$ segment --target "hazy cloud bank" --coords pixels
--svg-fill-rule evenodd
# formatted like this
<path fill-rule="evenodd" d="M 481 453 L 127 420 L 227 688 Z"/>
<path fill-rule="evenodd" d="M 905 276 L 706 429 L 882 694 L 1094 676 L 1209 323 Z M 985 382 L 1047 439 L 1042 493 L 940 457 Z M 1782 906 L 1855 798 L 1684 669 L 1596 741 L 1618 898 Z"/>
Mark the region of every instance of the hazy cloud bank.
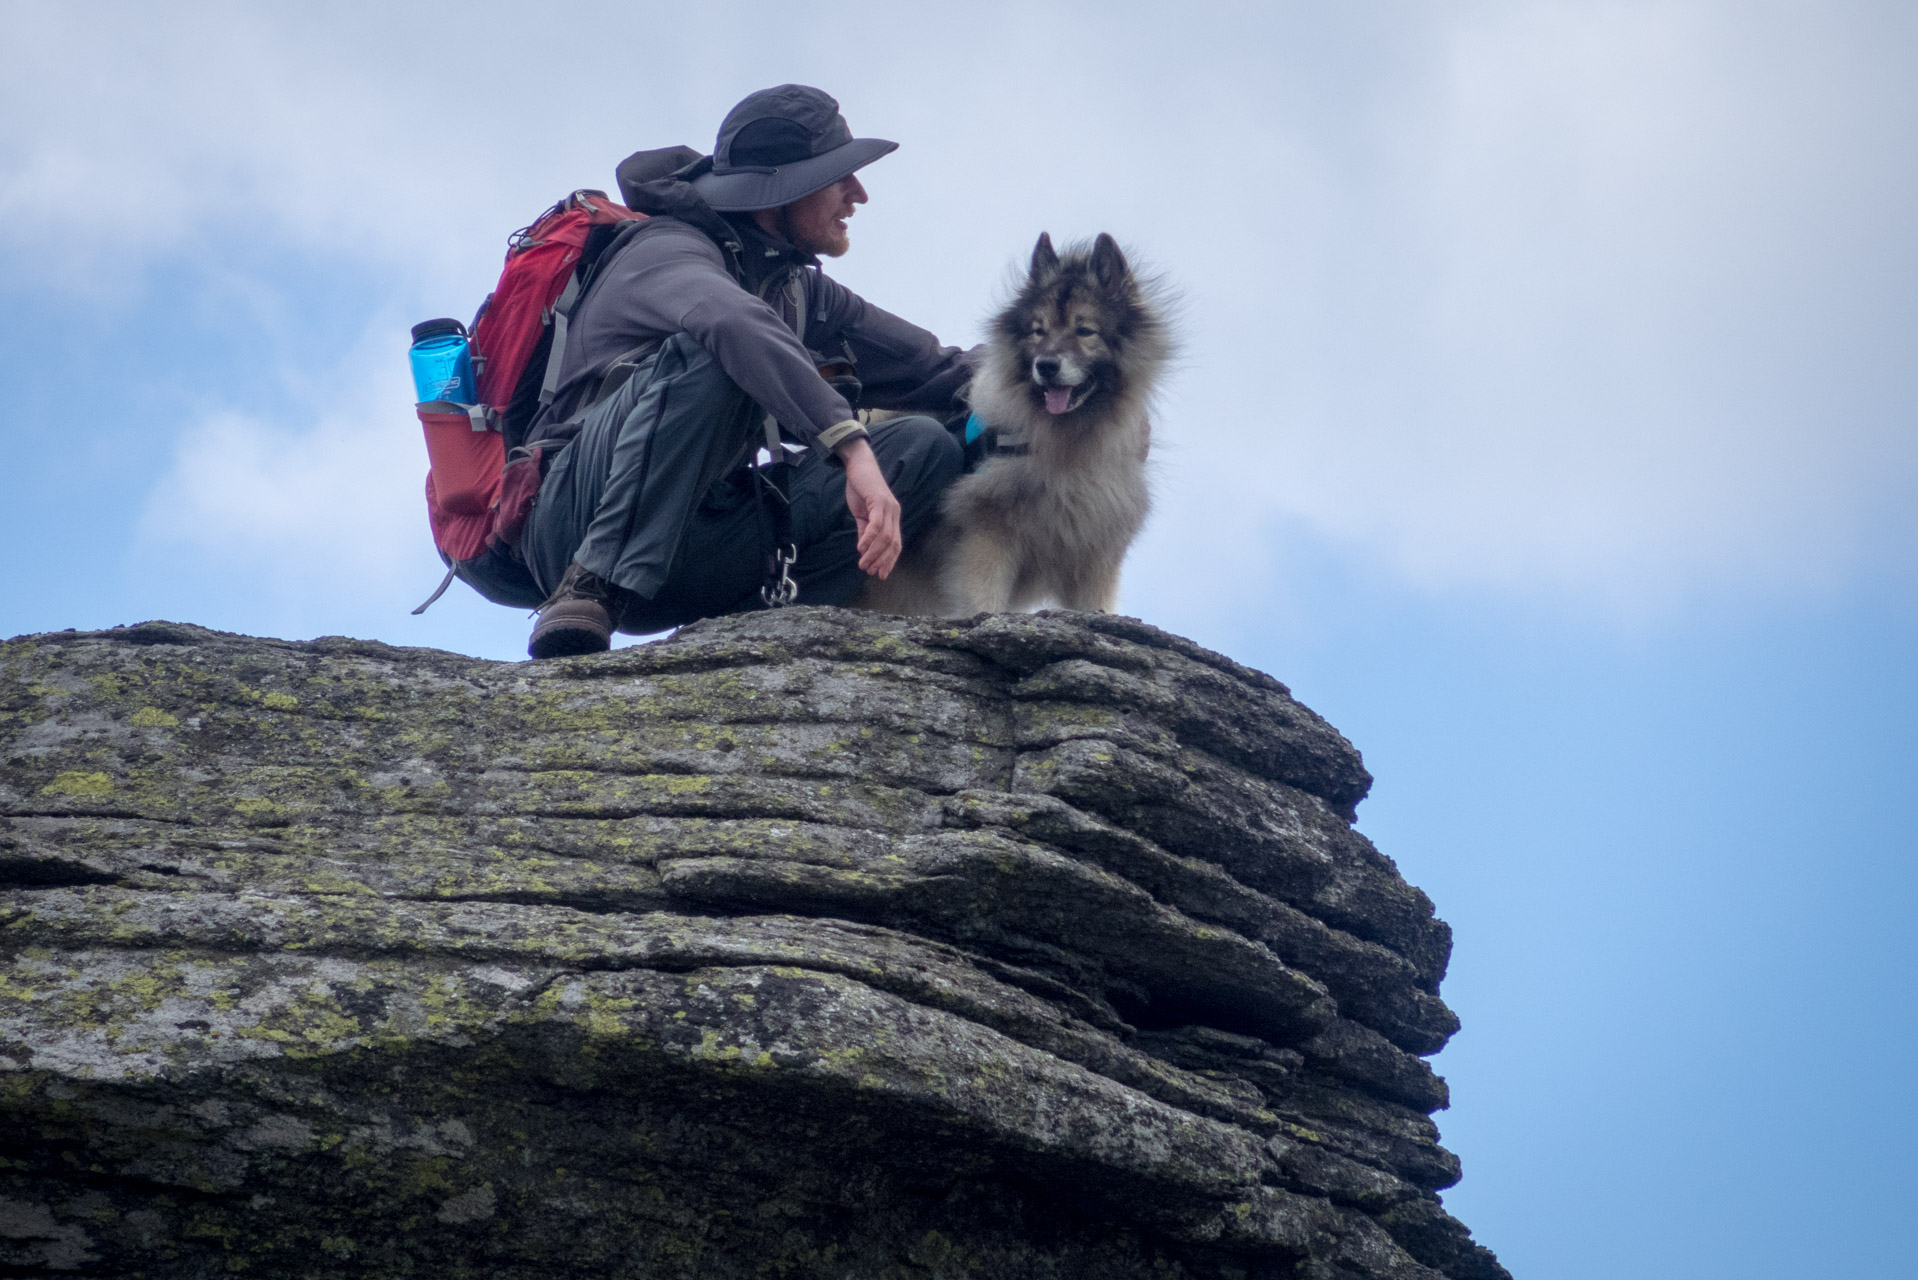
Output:
<path fill-rule="evenodd" d="M 970 342 L 1001 273 L 1043 227 L 1066 237 L 1110 228 L 1178 282 L 1187 294 L 1188 357 L 1161 411 L 1166 480 L 1158 520 L 1134 566 L 1131 606 L 1283 569 L 1273 529 L 1305 529 L 1428 591 L 1515 591 L 1643 617 L 1702 589 L 1792 593 L 1915 558 L 1914 319 L 1918 12 L 1897 4 L 1586 3 L 1213 7 L 1169 23 L 1147 8 L 976 8 L 963 25 L 944 12 L 778 6 L 790 43 L 759 37 L 774 10 L 745 5 L 671 17 L 622 6 L 572 6 L 596 36 L 526 31 L 514 6 L 336 6 L 300 13 L 246 6 L 15 5 L 0 72 L 0 215 L 22 228 L 61 226 L 76 193 L 125 199 L 137 215 L 90 244 L 94 270 L 58 271 L 0 249 L 0 271 L 33 287 L 115 288 L 125 269 L 171 254 L 242 209 L 255 235 L 387 272 L 392 291 L 367 301 L 367 315 L 466 312 L 492 280 L 503 234 L 572 185 L 606 185 L 617 157 L 638 146 L 707 141 L 720 113 L 745 90 L 787 78 L 823 84 L 841 98 L 855 127 L 905 144 L 875 169 L 841 279 L 955 341 Z M 149 537 L 229 527 L 228 547 L 301 537 L 275 520 L 339 459 L 414 430 L 403 396 L 399 331 L 386 356 L 347 361 L 358 416 L 315 414 L 310 423 L 179 422 L 181 469 L 154 494 Z M 364 529 L 418 537 L 417 476 L 364 487 Z M 492 85 L 563 86 L 564 111 Z M 372 572 L 382 549 L 372 535 L 354 544 Z"/>

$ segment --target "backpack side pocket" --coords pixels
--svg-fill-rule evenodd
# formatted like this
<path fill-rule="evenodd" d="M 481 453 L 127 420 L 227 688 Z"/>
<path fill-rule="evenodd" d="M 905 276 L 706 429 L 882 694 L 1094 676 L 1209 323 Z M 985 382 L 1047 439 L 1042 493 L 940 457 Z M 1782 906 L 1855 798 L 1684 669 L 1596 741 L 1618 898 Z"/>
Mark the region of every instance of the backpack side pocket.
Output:
<path fill-rule="evenodd" d="M 492 532 L 494 507 L 499 497 L 504 450 L 495 412 L 485 406 L 433 400 L 416 405 L 430 461 L 427 489 L 430 516 L 438 548 L 456 560 L 470 559 L 482 550 Z"/>

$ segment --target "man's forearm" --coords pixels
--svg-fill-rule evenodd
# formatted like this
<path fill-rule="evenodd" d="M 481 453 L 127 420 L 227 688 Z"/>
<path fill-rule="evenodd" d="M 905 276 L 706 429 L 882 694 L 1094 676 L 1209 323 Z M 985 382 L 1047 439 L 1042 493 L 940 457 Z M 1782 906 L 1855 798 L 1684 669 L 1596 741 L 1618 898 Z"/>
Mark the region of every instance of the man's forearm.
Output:
<path fill-rule="evenodd" d="M 902 550 L 899 502 L 888 485 L 868 440 L 862 436 L 845 440 L 835 451 L 845 464 L 847 505 L 856 523 L 860 568 L 865 572 L 882 578 L 888 575 Z"/>

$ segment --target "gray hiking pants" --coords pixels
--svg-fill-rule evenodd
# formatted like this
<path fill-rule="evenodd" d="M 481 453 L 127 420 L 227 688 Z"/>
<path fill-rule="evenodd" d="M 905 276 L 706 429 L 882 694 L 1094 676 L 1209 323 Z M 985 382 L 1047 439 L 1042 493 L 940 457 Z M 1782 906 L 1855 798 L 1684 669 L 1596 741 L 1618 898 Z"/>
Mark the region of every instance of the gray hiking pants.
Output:
<path fill-rule="evenodd" d="M 763 411 L 736 388 L 709 353 L 683 333 L 670 340 L 615 393 L 588 413 L 577 436 L 552 461 L 519 548 L 541 591 L 552 592 L 571 561 L 634 594 L 618 625 L 622 633 L 649 634 L 699 618 L 758 608 L 773 528 L 748 463 L 756 450 Z M 799 553 L 793 571 L 802 604 L 846 604 L 858 594 L 866 577 L 857 567 L 856 528 L 845 501 L 843 467 L 810 451 L 788 466 L 792 537 Z M 932 524 L 941 491 L 962 473 L 962 448 L 935 420 L 914 416 L 871 427 L 871 445 L 901 507 L 903 535 L 908 546 Z"/>

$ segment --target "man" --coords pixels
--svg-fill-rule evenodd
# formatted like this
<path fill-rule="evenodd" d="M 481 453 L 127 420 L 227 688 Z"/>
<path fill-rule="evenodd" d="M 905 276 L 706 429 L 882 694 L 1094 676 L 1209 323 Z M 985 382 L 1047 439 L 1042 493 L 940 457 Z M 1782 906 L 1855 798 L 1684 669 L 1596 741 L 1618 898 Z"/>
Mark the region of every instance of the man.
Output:
<path fill-rule="evenodd" d="M 553 400 L 532 424 L 528 440 L 558 447 L 519 547 L 545 600 L 528 647 L 534 658 L 604 650 L 614 629 L 642 635 L 701 617 L 758 607 L 775 528 L 798 553 L 789 570 L 801 603 L 848 603 L 870 574 L 883 577 L 936 513 L 939 492 L 962 471 L 961 446 L 932 416 L 904 416 L 870 428 L 857 421 L 848 392 L 865 407 L 950 414 L 971 373 L 968 356 L 822 276 L 818 260 L 848 251 L 847 221 L 868 197 L 855 172 L 897 147 L 890 141 L 853 138 L 833 99 L 815 88 L 787 84 L 750 95 L 727 115 L 710 158 L 683 147 L 634 154 L 619 166 L 619 187 L 628 207 L 650 215 L 611 249 L 570 316 Z M 806 452 L 791 466 L 784 500 L 748 464 L 763 442 L 768 417 Z M 821 365 L 839 370 L 829 384 Z"/>

